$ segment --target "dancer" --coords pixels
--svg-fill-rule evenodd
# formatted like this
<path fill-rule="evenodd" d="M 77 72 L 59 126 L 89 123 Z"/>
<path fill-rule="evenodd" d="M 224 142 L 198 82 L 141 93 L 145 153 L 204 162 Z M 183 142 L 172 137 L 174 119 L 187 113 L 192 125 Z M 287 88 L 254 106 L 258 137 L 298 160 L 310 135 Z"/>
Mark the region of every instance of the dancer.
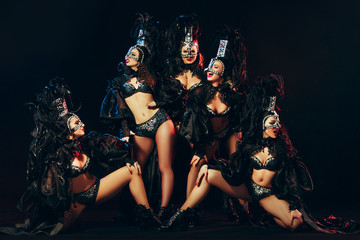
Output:
<path fill-rule="evenodd" d="M 177 129 L 179 129 L 185 110 L 185 103 L 190 92 L 205 80 L 205 76 L 203 70 L 203 57 L 200 51 L 199 44 L 199 39 L 201 34 L 197 15 L 192 14 L 190 15 L 182 15 L 176 18 L 176 19 L 166 30 L 164 38 L 165 41 L 164 46 L 165 51 L 163 53 L 165 61 L 161 82 L 158 105 L 163 106 L 172 118 Z"/>
<path fill-rule="evenodd" d="M 225 30 L 218 33 L 219 44 L 217 56 L 211 59 L 209 66 L 205 70 L 207 73 L 207 83 L 197 87 L 188 98 L 186 112 L 180 130 L 180 134 L 184 136 L 188 141 L 194 145 L 194 155 L 190 163 L 191 167 L 188 175 L 187 188 L 187 196 L 189 196 L 194 187 L 200 168 L 204 163 L 216 159 L 215 155 L 221 148 L 225 153 L 221 157 L 228 159 L 231 154 L 235 152 L 240 130 L 238 111 L 241 111 L 243 98 L 240 91 L 246 82 L 246 52 L 241 35 L 235 30 L 226 27 Z"/>
<path fill-rule="evenodd" d="M 305 165 L 300 161 L 296 150 L 291 143 L 284 125 L 280 123 L 279 116 L 276 111 L 276 100 L 283 95 L 283 80 L 281 76 L 277 75 L 269 75 L 258 80 L 252 87 L 247 98 L 247 104 L 246 108 L 248 112 L 243 124 L 243 139 L 236 152 L 232 157 L 234 163 L 242 162 L 243 166 L 249 165 L 249 179 L 247 182 L 248 188 L 254 203 L 258 203 L 266 212 L 272 216 L 275 223 L 282 227 L 292 231 L 296 229 L 305 222 L 315 230 L 327 233 L 356 233 L 360 231 L 360 224 L 353 221 L 348 221 L 331 216 L 322 223 L 321 223 L 310 214 L 302 200 L 302 195 L 304 191 L 309 191 L 313 189 L 313 183 L 309 173 Z M 231 170 L 228 175 L 232 175 Z"/>
<path fill-rule="evenodd" d="M 156 81 L 155 74 L 158 64 L 157 65 L 159 47 L 158 46 L 160 35 L 157 28 L 155 19 L 148 15 L 144 14 L 139 16 L 135 24 L 134 33 L 138 36 L 136 45 L 131 47 L 125 57 L 125 63 L 119 63 L 120 76 L 111 81 L 108 87 L 108 92 L 103 101 L 100 116 L 103 120 L 109 121 L 114 125 L 120 128 L 122 137 L 125 137 L 128 141 L 131 129 L 134 133 L 134 143 L 133 152 L 134 158 L 140 165 L 143 170 L 156 143 L 158 160 L 158 164 L 161 175 L 161 201 L 160 206 L 165 209 L 170 202 L 173 190 L 174 180 L 174 176 L 172 164 L 175 135 L 174 125 L 171 119 L 163 109 L 156 107 L 154 91 Z"/>
<path fill-rule="evenodd" d="M 184 193 L 186 189 L 186 180 L 183 176 L 187 174 L 188 170 L 188 163 L 192 156 L 192 146 L 179 132 L 183 116 L 185 112 L 185 108 L 186 102 L 191 92 L 205 80 L 205 75 L 203 71 L 203 57 L 200 51 L 199 44 L 199 40 L 201 33 L 198 19 L 195 14 L 178 16 L 165 31 L 164 38 L 163 57 L 164 61 L 162 75 L 157 87 L 158 93 L 157 106 L 164 108 L 174 122 L 176 133 L 175 155 L 174 159 L 175 179 L 175 187 L 177 190 L 174 194 L 174 198 L 183 202 L 185 198 Z M 174 212 L 165 213 L 164 219 L 168 219 Z"/>
<path fill-rule="evenodd" d="M 130 160 L 129 147 L 127 143 L 111 135 L 100 135 L 93 132 L 85 135 L 84 124 L 77 115 L 68 111 L 65 99 L 69 92 L 60 79 L 56 78 L 37 96 L 36 101 L 29 105 L 34 113 L 35 128 L 32 134 L 34 139 L 30 146 L 29 159 L 27 166 L 27 188 L 18 205 L 25 213 L 30 214 L 30 218 L 23 224 L 18 224 L 16 228 L 0 228 L 1 232 L 17 235 L 22 234 L 33 235 L 39 233 L 54 235 L 60 232 L 68 230 L 84 209 L 93 205 L 107 200 L 117 194 L 125 185 L 129 185 L 130 190 L 137 204 L 139 204 L 138 213 L 143 226 L 149 225 L 153 226 L 160 223 L 150 208 L 142 179 L 139 164 Z M 100 180 L 98 176 L 104 176 Z"/>
<path fill-rule="evenodd" d="M 276 98 L 283 95 L 283 81 L 281 76 L 271 75 L 257 81 L 252 87 L 247 98 L 246 110 L 247 114 L 243 120 L 243 138 L 236 151 L 231 157 L 230 161 L 220 161 L 217 167 L 220 171 L 211 169 L 205 164 L 201 169 L 197 179 L 196 186 L 186 201 L 168 223 L 161 226 L 161 230 L 171 230 L 175 228 L 186 228 L 188 211 L 204 199 L 211 185 L 215 185 L 232 196 L 258 203 L 274 220 L 279 226 L 293 231 L 305 222 L 315 230 L 327 233 L 358 233 L 360 229 L 360 223 L 353 221 L 336 218 L 332 216 L 321 222 L 312 217 L 301 199 L 303 191 L 313 190 L 313 184 L 310 176 L 305 166 L 299 159 L 296 152 L 289 139 L 284 126 L 280 123 L 279 116 L 275 110 L 276 106 Z M 244 180 L 249 188 L 244 187 Z M 248 188 L 251 197 L 247 193 Z"/>

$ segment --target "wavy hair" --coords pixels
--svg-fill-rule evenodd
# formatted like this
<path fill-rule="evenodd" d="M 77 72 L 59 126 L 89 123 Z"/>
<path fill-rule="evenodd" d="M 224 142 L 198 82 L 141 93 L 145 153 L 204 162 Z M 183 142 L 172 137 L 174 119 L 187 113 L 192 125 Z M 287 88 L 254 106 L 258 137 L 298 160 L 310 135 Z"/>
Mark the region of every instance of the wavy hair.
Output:
<path fill-rule="evenodd" d="M 167 29 L 166 29 L 164 37 L 164 56 L 165 62 L 163 72 L 165 76 L 170 76 L 174 77 L 180 74 L 185 70 L 188 69 L 192 71 L 194 75 L 196 75 L 201 78 L 204 61 L 203 55 L 201 54 L 199 40 L 201 35 L 198 17 L 196 14 L 192 14 L 188 15 L 181 15 L 175 19 Z M 186 35 L 186 29 L 192 28 L 193 41 L 198 43 L 199 48 L 198 55 L 194 63 L 190 65 L 186 65 L 183 61 L 181 55 L 181 47 Z"/>

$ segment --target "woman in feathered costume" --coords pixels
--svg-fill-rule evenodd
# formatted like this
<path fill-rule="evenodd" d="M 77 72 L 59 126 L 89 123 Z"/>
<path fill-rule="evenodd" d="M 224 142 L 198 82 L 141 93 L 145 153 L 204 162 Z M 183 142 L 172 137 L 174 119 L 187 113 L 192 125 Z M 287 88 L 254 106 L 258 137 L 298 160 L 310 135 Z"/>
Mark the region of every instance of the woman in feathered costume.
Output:
<path fill-rule="evenodd" d="M 101 135 L 94 132 L 85 135 L 84 124 L 77 115 L 68 111 L 66 99 L 70 92 L 60 79 L 56 78 L 39 94 L 34 102 L 29 104 L 34 113 L 35 128 L 32 134 L 34 138 L 30 146 L 29 159 L 27 166 L 27 188 L 20 201 L 18 207 L 30 216 L 24 224 L 18 224 L 16 228 L 7 228 L 1 227 L 0 231 L 14 235 L 25 234 L 31 235 L 39 233 L 54 235 L 69 228 L 85 208 L 106 200 L 117 194 L 124 186 L 128 185 L 135 200 L 139 204 L 138 209 L 139 217 L 143 225 L 149 225 L 159 224 L 149 205 L 140 172 L 138 163 L 131 162 L 129 145 L 125 141 L 110 135 Z"/>
<path fill-rule="evenodd" d="M 175 136 L 174 124 L 164 109 L 160 108 L 156 104 L 156 73 L 158 72 L 159 48 L 160 33 L 156 22 L 154 18 L 146 14 L 143 15 L 139 14 L 133 32 L 137 37 L 136 45 L 131 47 L 125 57 L 125 62 L 119 64 L 119 70 L 121 75 L 110 82 L 107 94 L 103 100 L 100 117 L 104 120 L 117 127 L 121 130 L 121 136 L 128 141 L 131 130 L 134 134 L 134 146 L 133 150 L 134 158 L 140 165 L 142 169 L 148 161 L 149 157 L 153 150 L 155 143 L 157 150 L 158 164 L 161 175 L 161 201 L 160 206 L 165 209 L 168 205 L 172 196 L 174 181 L 174 176 L 172 165 Z"/>

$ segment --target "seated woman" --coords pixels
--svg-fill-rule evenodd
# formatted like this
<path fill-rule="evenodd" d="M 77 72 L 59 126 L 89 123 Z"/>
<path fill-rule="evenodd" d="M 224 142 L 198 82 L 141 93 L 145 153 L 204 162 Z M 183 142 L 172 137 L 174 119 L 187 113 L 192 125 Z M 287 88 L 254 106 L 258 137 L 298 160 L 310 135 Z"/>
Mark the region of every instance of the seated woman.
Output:
<path fill-rule="evenodd" d="M 153 226 L 160 224 L 150 208 L 147 198 L 138 163 L 132 163 L 130 160 L 129 147 L 127 143 L 113 136 L 93 133 L 85 135 L 84 124 L 76 114 L 68 112 L 65 96 L 69 92 L 64 86 L 59 79 L 54 79 L 37 97 L 36 102 L 29 104 L 34 113 L 35 128 L 32 134 L 34 139 L 30 147 L 27 169 L 27 188 L 19 203 L 19 207 L 31 216 L 25 224 L 18 224 L 16 228 L 0 228 L 0 232 L 12 234 L 31 234 L 43 233 L 54 235 L 67 230 L 85 208 L 107 200 L 120 192 L 122 188 L 128 184 L 133 197 L 139 206 L 138 210 L 141 224 Z M 98 173 L 102 176 L 108 174 L 100 179 L 92 173 Z"/>

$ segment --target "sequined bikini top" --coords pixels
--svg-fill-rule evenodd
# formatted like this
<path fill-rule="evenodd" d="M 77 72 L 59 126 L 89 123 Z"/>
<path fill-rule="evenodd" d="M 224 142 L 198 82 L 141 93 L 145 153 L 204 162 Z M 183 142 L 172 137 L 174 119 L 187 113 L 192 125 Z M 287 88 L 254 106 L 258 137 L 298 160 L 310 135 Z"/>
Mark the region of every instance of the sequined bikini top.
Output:
<path fill-rule="evenodd" d="M 220 113 L 217 113 L 209 107 L 207 105 L 206 110 L 207 108 L 207 113 L 208 117 L 212 118 L 217 117 L 225 117 L 229 114 L 231 107 L 227 107 L 225 110 Z"/>
<path fill-rule="evenodd" d="M 139 82 L 138 86 L 137 88 L 129 82 L 125 82 L 122 86 L 121 91 L 124 97 L 125 98 L 129 97 L 138 92 L 148 93 L 152 93 L 152 89 L 151 89 L 150 85 Z"/>
<path fill-rule="evenodd" d="M 279 162 L 276 158 L 272 157 L 267 158 L 264 164 L 254 155 L 250 157 L 251 159 L 251 167 L 257 170 L 264 169 L 271 171 L 275 171 L 279 169 L 280 168 L 279 163 Z"/>
<path fill-rule="evenodd" d="M 70 169 L 71 173 L 69 174 L 71 174 L 71 178 L 75 178 L 81 175 L 81 174 L 85 174 L 88 170 L 90 159 L 89 157 L 88 157 L 83 167 L 84 168 L 80 168 L 76 166 L 72 165 L 71 166 L 71 171 Z"/>

